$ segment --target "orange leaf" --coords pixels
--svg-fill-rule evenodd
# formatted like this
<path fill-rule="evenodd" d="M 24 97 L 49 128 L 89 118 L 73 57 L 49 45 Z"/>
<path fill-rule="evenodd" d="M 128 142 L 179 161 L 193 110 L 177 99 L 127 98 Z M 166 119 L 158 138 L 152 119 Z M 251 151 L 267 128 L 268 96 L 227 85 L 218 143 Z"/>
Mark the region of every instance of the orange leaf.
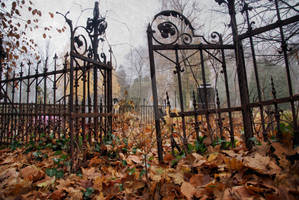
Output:
<path fill-rule="evenodd" d="M 181 189 L 182 194 L 186 197 L 187 197 L 188 200 L 191 199 L 192 199 L 192 198 L 196 191 L 195 187 L 191 184 L 187 182 L 184 182 L 181 187 L 180 189 Z"/>
<path fill-rule="evenodd" d="M 27 48 L 24 46 L 23 45 L 21 49 L 25 51 L 26 54 L 27 52 Z"/>
<path fill-rule="evenodd" d="M 12 6 L 13 11 L 16 7 L 16 2 L 13 2 L 12 5 Z"/>
<path fill-rule="evenodd" d="M 53 18 L 54 16 L 54 14 L 50 12 L 49 13 L 50 17 Z"/>
<path fill-rule="evenodd" d="M 20 172 L 22 177 L 26 180 L 32 181 L 36 181 L 39 180 L 44 177 L 45 173 L 41 170 L 36 167 L 37 166 L 32 165 L 30 166 L 28 166 L 22 169 L 21 170 Z"/>

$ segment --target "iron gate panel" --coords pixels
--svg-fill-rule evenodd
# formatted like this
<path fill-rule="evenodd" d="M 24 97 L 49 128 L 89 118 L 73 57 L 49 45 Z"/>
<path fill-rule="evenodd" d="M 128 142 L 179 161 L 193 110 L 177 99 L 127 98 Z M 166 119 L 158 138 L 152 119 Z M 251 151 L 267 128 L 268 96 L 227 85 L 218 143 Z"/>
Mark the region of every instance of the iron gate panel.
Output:
<path fill-rule="evenodd" d="M 298 14 L 282 20 L 280 15 L 279 0 L 274 0 L 274 8 L 277 18 L 277 22 L 253 29 L 254 23 L 249 16 L 252 9 L 247 3 L 243 3 L 241 12 L 245 16 L 247 27 L 247 32 L 240 34 L 237 26 L 235 2 L 237 1 L 231 0 L 215 0 L 219 5 L 226 4 L 231 20 L 230 26 L 232 33 L 233 44 L 224 44 L 221 34 L 214 32 L 210 35 L 213 41 L 209 41 L 200 35 L 196 35 L 191 23 L 186 17 L 177 11 L 169 10 L 163 11 L 154 16 L 153 21 L 149 25 L 147 30 L 153 97 L 155 116 L 156 135 L 159 161 L 163 163 L 163 152 L 161 132 L 161 117 L 158 112 L 158 97 L 157 84 L 156 55 L 164 59 L 168 60 L 168 65 L 174 65 L 174 72 L 177 77 L 177 81 L 180 104 L 180 112 L 171 112 L 170 107 L 170 96 L 166 92 L 166 97 L 171 117 L 177 117 L 181 118 L 182 124 L 182 143 L 186 153 L 188 146 L 185 117 L 194 117 L 194 131 L 199 142 L 199 134 L 205 132 L 201 122 L 207 123 L 207 132 L 213 141 L 215 137 L 212 132 L 211 123 L 217 124 L 216 130 L 221 140 L 225 139 L 225 134 L 229 136 L 231 144 L 235 145 L 234 136 L 235 136 L 234 113 L 240 112 L 242 119 L 242 129 L 244 130 L 246 147 L 251 148 L 253 144 L 253 137 L 257 134 L 256 127 L 257 123 L 253 118 L 253 113 L 259 113 L 260 117 L 261 130 L 264 140 L 268 140 L 268 134 L 270 125 L 275 123 L 279 138 L 281 138 L 280 125 L 281 112 L 278 106 L 283 103 L 287 103 L 291 106 L 292 120 L 292 126 L 294 133 L 294 146 L 299 144 L 299 138 L 296 103 L 298 100 L 298 94 L 293 93 L 288 56 L 287 41 L 284 35 L 284 26 L 292 24 L 298 24 L 299 18 Z M 274 30 L 278 28 L 280 36 L 280 41 L 282 48 L 281 53 L 284 60 L 288 85 L 289 96 L 283 98 L 277 97 L 274 80 L 271 77 L 272 97 L 270 100 L 264 100 L 261 96 L 260 78 L 258 75 L 253 37 L 260 34 Z M 182 66 L 183 61 L 188 63 L 189 57 L 182 57 L 182 52 L 192 51 L 195 50 L 200 54 L 198 59 L 201 70 L 201 75 L 204 95 L 201 99 L 205 101 L 205 106 L 199 106 L 199 102 L 196 96 L 202 93 L 196 94 L 193 90 L 193 109 L 186 111 L 184 101 L 183 94 L 186 89 L 182 85 L 182 75 L 186 72 L 183 68 L 187 66 L 191 67 L 190 63 Z M 224 81 L 224 103 L 220 101 L 218 88 L 215 85 L 215 106 L 210 106 L 208 102 L 207 77 L 205 70 L 207 70 L 205 57 L 207 57 L 217 63 L 221 66 L 221 71 Z M 254 74 L 258 92 L 258 98 L 257 102 L 251 102 L 248 87 L 248 75 L 244 50 L 247 47 L 244 45 L 246 38 L 250 40 L 248 49 L 251 51 L 251 57 L 253 61 Z M 231 89 L 228 84 L 229 80 L 228 71 L 232 64 L 228 62 L 227 52 L 232 50 L 234 53 L 238 82 L 240 105 L 234 105 L 231 101 Z M 271 121 L 266 123 L 266 117 L 270 118 L 274 117 L 274 122 Z M 266 113 L 265 106 L 267 106 L 274 111 Z M 206 119 L 200 122 L 197 116 L 201 116 Z M 224 125 L 225 120 L 229 122 Z"/>

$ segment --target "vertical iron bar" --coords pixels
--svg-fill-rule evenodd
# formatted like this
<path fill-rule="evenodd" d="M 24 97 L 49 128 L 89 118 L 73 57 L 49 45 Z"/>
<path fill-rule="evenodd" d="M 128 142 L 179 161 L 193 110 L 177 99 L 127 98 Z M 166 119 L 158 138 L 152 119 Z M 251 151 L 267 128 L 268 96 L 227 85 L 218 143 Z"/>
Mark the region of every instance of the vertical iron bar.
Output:
<path fill-rule="evenodd" d="M 81 112 L 84 113 L 85 113 L 86 99 L 86 69 L 84 69 L 83 72 L 83 91 L 82 108 Z M 82 138 L 84 145 L 85 148 L 86 146 L 86 137 L 85 124 L 86 122 L 85 117 L 82 117 L 81 128 L 82 126 Z M 84 62 L 84 66 L 86 66 L 86 62 Z"/>
<path fill-rule="evenodd" d="M 266 141 L 268 140 L 266 131 L 265 127 L 264 112 L 263 106 L 264 105 L 260 104 L 262 100 L 261 89 L 260 85 L 258 72 L 257 68 L 257 64 L 255 50 L 252 36 L 249 37 L 250 42 L 250 46 L 252 54 L 253 63 L 255 76 L 257 87 L 258 96 L 260 112 L 261 116 L 262 130 L 264 141 Z M 247 24 L 249 33 L 252 31 L 252 27 L 250 22 L 249 13 L 249 8 L 247 3 L 245 3 L 243 8 L 245 11 Z"/>
<path fill-rule="evenodd" d="M 196 138 L 198 143 L 200 142 L 199 129 L 199 125 L 198 118 L 197 109 L 196 98 L 194 90 L 193 93 L 193 102 L 194 114 L 195 126 Z"/>
<path fill-rule="evenodd" d="M 9 82 L 6 82 L 6 95 L 5 102 L 6 110 L 5 131 L 6 143 L 9 144 L 9 125 L 10 121 L 9 116 L 9 109 L 10 111 L 8 104 L 7 97 L 8 99 L 8 88 Z M 9 67 L 7 64 L 6 79 L 7 81 L 9 78 Z"/>
<path fill-rule="evenodd" d="M 53 108 L 54 113 L 53 120 L 53 127 L 54 125 L 53 130 L 54 131 L 53 134 L 56 139 L 56 133 L 58 130 L 58 128 L 59 124 L 57 124 L 56 109 L 57 109 L 56 104 L 56 95 L 57 85 L 56 87 L 57 81 L 56 75 L 57 69 L 57 60 L 58 58 L 56 52 L 53 58 L 54 60 L 54 72 L 53 89 L 53 102 L 54 110 Z M 58 131 L 58 138 L 60 134 Z M 59 112 L 60 110 L 60 106 L 58 110 Z"/>
<path fill-rule="evenodd" d="M 275 89 L 274 82 L 272 76 L 271 77 L 271 81 L 272 93 L 274 101 L 274 115 L 276 122 L 277 132 L 277 136 L 281 142 L 282 138 L 283 140 L 282 136 L 282 133 L 280 127 L 280 115 L 278 106 L 277 101 L 276 91 Z"/>
<path fill-rule="evenodd" d="M 94 66 L 93 71 L 93 79 L 94 77 L 93 81 L 94 85 L 93 86 L 94 92 L 93 101 L 94 99 L 93 105 L 94 103 L 93 107 L 93 111 L 94 113 L 98 113 L 98 87 L 97 89 L 98 83 L 98 78 L 97 71 L 98 73 L 97 66 Z M 94 119 L 94 132 L 95 142 L 98 143 L 98 116 L 95 116 Z"/>
<path fill-rule="evenodd" d="M 47 76 L 46 74 L 48 69 L 47 68 L 48 58 L 47 56 L 45 63 L 43 78 L 44 80 L 44 91 L 43 108 L 43 130 L 44 128 L 43 133 L 44 135 L 48 136 L 47 125 L 48 121 L 45 120 L 47 120 L 46 117 L 48 118 L 49 117 L 47 113 L 46 106 L 47 108 Z"/>
<path fill-rule="evenodd" d="M 211 141 L 215 140 L 213 138 L 210 122 L 210 117 L 208 107 L 209 109 L 208 102 L 207 87 L 206 89 L 207 83 L 205 73 L 205 71 L 204 58 L 202 49 L 200 49 L 200 53 L 201 67 L 202 76 L 204 89 L 204 102 L 203 107 L 206 111 L 206 120 L 207 126 L 209 133 L 209 134 Z"/>
<path fill-rule="evenodd" d="M 90 79 L 91 81 L 90 74 L 90 70 L 88 70 L 88 80 L 87 85 L 88 83 L 87 87 L 88 101 L 88 113 L 91 113 L 92 111 L 91 99 L 90 88 Z M 91 117 L 89 117 L 88 120 L 88 141 L 91 146 L 92 139 L 91 141 L 92 133 L 91 135 L 92 129 L 91 125 L 92 121 Z"/>
<path fill-rule="evenodd" d="M 10 128 L 11 126 L 10 135 L 11 133 L 10 138 L 10 143 L 12 143 L 14 139 L 14 131 L 16 127 L 15 126 L 14 121 L 15 123 L 15 118 L 17 113 L 14 110 L 15 104 L 14 106 L 15 94 L 15 70 L 13 73 L 13 80 L 11 86 L 12 84 L 12 93 L 11 108 L 11 122 L 10 126 L 11 124 Z"/>
<path fill-rule="evenodd" d="M 68 107 L 67 109 L 67 104 L 66 100 L 67 96 L 66 92 L 67 88 L 67 59 L 69 55 L 68 56 L 68 51 L 65 56 L 64 65 L 64 84 L 63 88 L 64 92 L 63 101 L 63 133 L 65 138 L 67 135 L 67 111 Z"/>
<path fill-rule="evenodd" d="M 153 46 L 152 36 L 153 32 L 151 29 L 150 25 L 149 23 L 147 30 L 147 35 L 149 51 L 150 67 L 151 79 L 152 91 L 154 108 L 155 124 L 156 132 L 156 136 L 158 151 L 158 155 L 159 163 L 163 163 L 163 151 L 161 133 L 160 120 L 158 108 L 157 85 L 156 87 L 156 76 L 154 59 Z"/>
<path fill-rule="evenodd" d="M 179 60 L 178 51 L 179 50 L 175 49 L 176 63 L 176 71 L 178 79 L 179 93 L 180 103 L 180 107 L 182 115 L 181 117 L 182 121 L 183 137 L 183 143 L 186 154 L 188 151 L 188 143 L 186 133 L 186 128 L 184 112 L 184 106 L 183 95 L 182 91 L 183 91 L 182 87 L 181 74 L 181 69 L 182 71 Z"/>
<path fill-rule="evenodd" d="M 293 128 L 294 132 L 293 145 L 295 146 L 299 145 L 299 131 L 297 121 L 296 111 L 293 96 L 293 91 L 290 73 L 290 68 L 289 64 L 287 51 L 288 49 L 287 41 L 285 39 L 283 28 L 281 24 L 280 23 L 279 28 L 281 39 L 281 45 L 284 57 L 284 60 L 286 69 L 287 79 L 288 83 L 289 95 L 291 98 L 290 102 L 291 106 L 292 115 L 293 121 Z M 278 21 L 278 23 L 281 22 L 281 18 L 278 4 L 278 0 L 275 0 L 276 13 Z"/>
<path fill-rule="evenodd" d="M 245 138 L 246 148 L 251 149 L 253 144 L 252 140 L 249 139 L 253 137 L 253 134 L 251 112 L 249 105 L 249 95 L 246 75 L 244 62 L 243 61 L 244 55 L 242 49 L 242 45 L 241 41 L 239 37 L 236 19 L 235 4 L 235 0 L 232 0 L 228 1 L 228 7 L 231 20 L 231 26 L 235 50 L 237 69 L 238 78 L 241 103 L 243 120 L 244 130 L 245 134 Z"/>
<path fill-rule="evenodd" d="M 79 83 L 78 70 L 76 70 L 75 73 L 75 86 L 74 84 L 75 90 L 75 114 L 78 114 L 79 112 L 79 106 L 78 91 Z M 76 115 L 75 122 L 75 135 L 76 133 L 75 138 L 78 145 L 79 143 L 79 119 Z"/>
<path fill-rule="evenodd" d="M 71 20 L 69 23 L 71 35 L 71 39 L 70 56 L 70 74 L 69 79 L 70 77 L 69 84 L 69 90 L 70 88 L 69 95 L 69 110 L 68 108 L 69 114 L 69 126 L 70 144 L 71 163 L 71 171 L 73 171 L 74 157 L 74 140 L 73 135 L 74 131 L 73 116 L 72 117 L 73 112 L 73 108 L 74 86 L 74 63 L 74 59 L 75 59 L 72 55 L 72 54 L 74 51 L 74 32 Z"/>
<path fill-rule="evenodd" d="M 0 126 L 1 124 L 0 137 L 0 142 L 2 145 L 3 141 L 3 134 L 5 119 L 4 121 L 5 112 L 4 108 L 4 104 L 1 102 L 1 111 L 2 111 L 0 115 L 1 117 Z M 2 60 L 4 60 L 6 55 L 5 54 L 2 43 L 2 38 L 0 38 L 0 81 L 2 81 L 3 65 Z M 4 95 L 1 90 L 2 90 L 2 83 L 0 83 L 0 94 L 2 94 L 2 98 L 4 98 Z M 0 100 L 1 101 L 1 97 Z"/>
<path fill-rule="evenodd" d="M 225 139 L 223 133 L 223 126 L 221 112 L 219 112 L 220 106 L 220 101 L 218 91 L 216 88 L 216 100 L 217 108 L 218 120 L 218 124 L 220 132 L 221 143 L 221 147 L 223 148 L 225 143 L 224 142 Z"/>
<path fill-rule="evenodd" d="M 39 88 L 38 83 L 39 85 L 38 79 L 39 81 L 38 75 L 39 71 L 38 73 L 38 67 L 37 65 L 35 72 L 36 72 L 35 75 L 35 105 L 34 103 L 35 111 L 35 118 L 34 120 L 36 125 L 34 129 L 35 129 L 34 133 L 35 137 L 39 136 L 38 137 L 39 142 L 41 139 L 41 131 L 40 127 L 41 127 L 40 121 L 40 117 L 39 113 L 40 111 L 38 99 L 39 93 Z"/>
<path fill-rule="evenodd" d="M 108 67 L 109 65 L 111 69 L 109 69 L 107 70 L 108 74 L 107 73 L 108 77 L 108 113 L 110 113 L 110 115 L 108 117 L 108 131 L 111 136 L 112 132 L 112 116 L 113 104 L 112 100 L 113 102 L 113 97 L 112 97 L 113 95 L 112 90 L 113 86 L 112 83 L 113 85 L 112 76 L 112 50 L 111 47 L 109 51 L 110 55 L 110 61 L 108 63 Z"/>
<path fill-rule="evenodd" d="M 25 64 L 21 63 L 21 70 L 19 76 L 20 76 L 20 80 L 19 95 L 19 130 L 21 138 L 22 144 L 24 141 L 24 134 L 23 129 L 24 123 L 23 123 L 24 118 L 24 114 L 22 100 L 22 91 L 23 75 L 23 69 L 24 65 Z"/>
<path fill-rule="evenodd" d="M 225 87 L 226 95 L 227 107 L 230 108 L 231 108 L 230 93 L 228 84 L 228 80 L 227 69 L 225 56 L 224 49 L 221 49 L 222 61 L 222 67 L 224 75 Z M 232 113 L 230 110 L 228 113 L 229 117 L 230 133 L 230 140 L 233 148 L 234 146 L 235 148 L 234 135 L 234 129 L 233 124 Z M 221 45 L 223 45 L 223 42 L 222 35 L 219 35 L 220 46 Z"/>
<path fill-rule="evenodd" d="M 29 122 L 29 117 L 30 119 L 29 112 L 29 105 L 30 89 L 30 80 L 28 77 L 27 84 L 27 91 L 26 89 L 27 94 L 26 105 L 26 131 L 25 129 L 26 135 L 26 143 L 28 142 L 28 138 L 30 141 L 30 130 L 31 124 Z M 31 66 L 32 63 L 29 60 L 28 65 L 28 76 L 30 76 Z"/>

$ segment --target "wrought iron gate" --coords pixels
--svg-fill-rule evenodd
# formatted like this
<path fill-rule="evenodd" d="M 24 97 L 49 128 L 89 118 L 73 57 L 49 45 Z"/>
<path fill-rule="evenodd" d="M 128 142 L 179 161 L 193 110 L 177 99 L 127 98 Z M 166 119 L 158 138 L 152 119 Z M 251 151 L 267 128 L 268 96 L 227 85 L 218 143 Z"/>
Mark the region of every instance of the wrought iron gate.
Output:
<path fill-rule="evenodd" d="M 70 28 L 70 52 L 64 56 L 63 68 L 59 69 L 58 60 L 56 53 L 53 59 L 54 66 L 48 66 L 48 57 L 41 71 L 41 61 L 35 64 L 29 61 L 25 64 L 20 64 L 20 70 L 18 73 L 11 67 L 5 64 L 5 56 L 1 56 L 1 65 L 6 67 L 0 69 L 1 102 L 0 107 L 1 111 L 0 116 L 0 143 L 4 144 L 9 144 L 13 142 L 19 142 L 25 144 L 31 141 L 39 141 L 44 135 L 56 138 L 64 137 L 69 138 L 71 143 L 70 149 L 73 154 L 74 143 L 79 143 L 79 140 L 85 143 L 96 143 L 101 142 L 104 136 L 111 132 L 112 128 L 112 68 L 111 55 L 107 58 L 104 52 L 98 52 L 99 44 L 104 42 L 103 36 L 107 27 L 106 19 L 99 15 L 99 5 L 96 1 L 92 18 L 88 18 L 86 27 L 81 26 L 73 27 L 72 21 L 67 17 L 68 12 L 64 17 Z M 100 80 L 103 91 L 99 92 Z M 35 69 L 35 73 L 31 72 Z M 1 55 L 4 51 L 1 50 Z"/>
<path fill-rule="evenodd" d="M 268 140 L 269 125 L 266 121 L 266 117 L 273 116 L 279 138 L 281 137 L 280 126 L 281 111 L 277 108 L 279 104 L 286 103 L 290 105 L 290 110 L 292 117 L 292 129 L 294 133 L 293 145 L 299 145 L 299 136 L 296 105 L 298 105 L 299 95 L 293 92 L 288 55 L 287 41 L 284 36 L 284 27 L 291 24 L 298 24 L 299 16 L 295 15 L 285 19 L 281 19 L 279 4 L 279 0 L 274 0 L 274 7 L 277 17 L 277 21 L 259 28 L 253 29 L 252 25 L 254 24 L 249 17 L 251 8 L 248 4 L 243 2 L 242 9 L 242 13 L 246 18 L 247 31 L 241 34 L 237 27 L 235 0 L 215 0 L 219 5 L 226 4 L 230 17 L 230 21 L 232 44 L 224 44 L 222 35 L 217 32 L 211 34 L 211 42 L 200 35 L 196 35 L 195 31 L 190 22 L 184 15 L 172 10 L 163 11 L 154 16 L 153 22 L 149 25 L 147 30 L 152 88 L 155 116 L 156 135 L 159 161 L 163 162 L 163 152 L 161 132 L 161 117 L 158 110 L 158 96 L 163 94 L 158 94 L 156 81 L 157 75 L 156 67 L 157 63 L 156 55 L 167 60 L 170 64 L 174 66 L 174 72 L 177 77 L 177 81 L 179 96 L 180 112 L 174 113 L 170 112 L 170 116 L 181 118 L 182 126 L 182 133 L 181 135 L 183 146 L 187 152 L 188 145 L 188 136 L 186 132 L 186 117 L 194 117 L 194 131 L 198 140 L 200 133 L 208 133 L 212 140 L 216 138 L 212 131 L 212 124 L 217 124 L 218 136 L 222 141 L 229 137 L 232 145 L 235 144 L 234 137 L 235 135 L 234 114 L 240 112 L 242 119 L 242 129 L 236 131 L 244 131 L 246 147 L 251 148 L 253 144 L 253 137 L 255 133 L 260 134 L 255 129 L 257 122 L 253 120 L 253 114 L 258 112 L 260 116 L 259 124 L 260 124 L 264 140 Z M 274 84 L 272 77 L 272 99 L 268 100 L 263 99 L 261 95 L 260 77 L 258 76 L 257 63 L 253 38 L 259 34 L 266 33 L 278 28 L 280 37 L 279 42 L 281 45 L 281 57 L 283 57 L 284 61 L 289 92 L 289 96 L 284 98 L 278 98 Z M 186 111 L 183 93 L 185 89 L 182 85 L 182 75 L 186 67 L 191 67 L 189 59 L 196 54 L 200 54 L 197 59 L 199 62 L 198 67 L 200 68 L 203 93 L 199 94 L 204 101 L 204 106 L 199 107 L 199 99 L 193 90 L 193 109 Z M 224 81 L 224 103 L 220 101 L 218 88 L 215 86 L 215 107 L 208 104 L 208 82 L 206 73 L 207 67 L 211 67 L 206 61 L 211 60 L 220 66 L 221 75 Z M 232 105 L 231 100 L 232 88 L 229 87 L 229 81 L 228 70 L 232 63 L 228 63 L 228 51 L 232 51 L 235 58 L 236 69 L 238 80 L 238 85 L 240 105 Z M 251 63 L 247 63 L 244 54 L 244 48 L 249 49 L 253 67 L 258 94 L 258 98 L 256 102 L 251 102 L 248 87 L 247 73 L 246 70 Z M 249 48 L 244 45 L 246 39 L 249 39 Z M 167 93 L 167 100 L 170 109 L 170 98 Z M 268 106 L 271 111 L 267 112 L 264 106 Z M 202 116 L 203 120 L 199 121 L 198 116 Z M 205 124 L 205 129 L 203 126 L 203 121 Z"/>

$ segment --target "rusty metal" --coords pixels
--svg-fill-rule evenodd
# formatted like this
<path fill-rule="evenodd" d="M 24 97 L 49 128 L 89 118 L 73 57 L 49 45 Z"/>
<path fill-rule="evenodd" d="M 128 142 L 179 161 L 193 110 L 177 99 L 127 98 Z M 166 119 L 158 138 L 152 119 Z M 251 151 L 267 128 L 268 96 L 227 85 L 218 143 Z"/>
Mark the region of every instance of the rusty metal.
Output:
<path fill-rule="evenodd" d="M 163 154 L 162 139 L 161 134 L 160 117 L 158 109 L 158 98 L 157 93 L 156 78 L 156 74 L 154 58 L 153 45 L 153 29 L 152 31 L 150 24 L 147 29 L 148 43 L 149 52 L 150 66 L 151 81 L 152 89 L 153 100 L 154 108 L 155 124 L 156 132 L 156 136 L 158 152 L 158 158 L 160 163 L 163 163 Z"/>
<path fill-rule="evenodd" d="M 250 45 L 252 56 L 253 63 L 254 69 L 255 78 L 257 86 L 258 100 L 260 103 L 262 100 L 261 88 L 260 84 L 257 66 L 257 62 L 256 57 L 255 48 L 252 35 L 249 35 Z M 249 16 L 249 12 L 252 8 L 245 2 L 243 6 L 243 8 L 241 12 L 245 12 L 248 30 L 249 33 L 251 33 L 252 29 L 252 24 L 255 22 L 251 22 Z M 264 140 L 265 141 L 267 141 L 267 135 L 265 127 L 265 120 L 264 113 L 264 109 L 262 105 L 260 105 L 261 122 L 262 128 L 262 132 Z"/>
<path fill-rule="evenodd" d="M 84 143 L 84 145 L 102 140 L 99 136 L 99 130 L 112 132 L 112 70 L 113 70 L 111 58 L 112 50 L 110 49 L 108 60 L 104 52 L 98 52 L 99 45 L 105 41 L 103 37 L 107 27 L 107 23 L 104 17 L 100 16 L 99 11 L 99 3 L 96 1 L 92 18 L 88 18 L 86 27 L 81 26 L 73 27 L 72 21 L 65 15 L 63 15 L 70 29 L 71 39 L 70 52 L 63 56 L 54 55 L 52 65 L 50 65 L 50 58 L 46 58 L 42 67 L 41 60 L 33 63 L 29 61 L 25 64 L 21 64 L 19 70 L 11 72 L 11 68 L 7 65 L 5 69 L 0 68 L 0 92 L 1 90 L 0 107 L 1 111 L 0 116 L 0 142 L 4 144 L 9 144 L 16 140 L 17 141 L 24 144 L 30 141 L 38 141 L 44 136 L 52 136 L 56 138 L 65 137 L 70 138 L 70 151 L 73 156 L 76 149 L 75 143 L 78 144 L 81 136 Z M 103 106 L 107 109 L 99 112 L 99 105 L 98 99 L 100 94 L 98 90 L 100 76 L 105 75 L 105 92 L 102 97 L 106 99 Z M 6 59 L 2 46 L 2 38 L 1 40 L 1 67 Z M 107 122 L 102 124 L 98 123 L 100 117 Z M 83 87 L 83 92 L 79 92 L 79 87 Z M 58 64 L 62 59 L 62 67 Z"/>
<path fill-rule="evenodd" d="M 277 133 L 279 140 L 282 140 L 282 133 L 280 127 L 280 114 L 278 106 L 277 101 L 276 91 L 273 79 L 271 76 L 271 85 L 273 98 L 274 102 L 273 101 L 274 107 L 274 115 L 276 122 Z"/>
<path fill-rule="evenodd" d="M 197 116 L 205 116 L 206 121 L 208 128 L 208 134 L 212 137 L 213 131 L 209 124 L 216 121 L 220 134 L 221 142 L 228 136 L 232 145 L 235 146 L 234 135 L 234 124 L 233 113 L 241 111 L 243 120 L 242 127 L 244 131 L 246 145 L 249 149 L 253 146 L 252 137 L 254 137 L 253 128 L 256 125 L 252 118 L 254 108 L 260 115 L 261 133 L 266 141 L 268 139 L 269 123 L 266 119 L 267 115 L 272 115 L 266 110 L 266 106 L 274 106 L 274 115 L 278 132 L 277 136 L 281 137 L 279 125 L 281 123 L 279 105 L 285 103 L 290 105 L 292 116 L 292 124 L 294 132 L 294 145 L 299 145 L 299 135 L 295 105 L 299 99 L 299 94 L 293 94 L 292 80 L 290 74 L 290 67 L 287 43 L 289 38 L 286 39 L 285 32 L 287 25 L 298 23 L 299 19 L 298 14 L 282 20 L 278 0 L 273 1 L 273 11 L 276 12 L 277 21 L 271 24 L 267 24 L 262 27 L 253 28 L 254 21 L 250 18 L 251 6 L 254 2 L 247 3 L 243 0 L 243 6 L 241 11 L 237 11 L 235 7 L 237 1 L 233 0 L 215 0 L 220 5 L 226 5 L 230 18 L 232 44 L 223 44 L 222 35 L 216 32 L 211 33 L 211 38 L 218 39 L 216 42 L 210 42 L 200 35 L 196 35 L 193 27 L 188 19 L 180 13 L 171 10 L 163 11 L 154 16 L 154 18 L 147 30 L 148 36 L 149 54 L 151 71 L 155 73 L 154 55 L 155 53 L 175 65 L 176 72 L 183 74 L 180 66 L 178 71 L 178 65 L 182 64 L 178 60 L 178 52 L 183 51 L 197 50 L 200 53 L 201 79 L 205 87 L 207 83 L 205 72 L 206 68 L 204 57 L 205 54 L 222 66 L 222 72 L 224 78 L 225 98 L 226 102 L 220 102 L 219 91 L 216 87 L 216 108 L 209 107 L 207 100 L 207 88 L 203 87 L 203 98 L 206 102 L 199 107 L 193 96 L 193 110 L 186 111 L 182 104 L 182 96 L 179 97 L 181 103 L 179 112 L 170 112 L 170 117 L 179 118 L 183 119 L 190 116 L 195 117 L 195 132 L 197 139 L 199 134 L 198 127 L 203 126 L 200 122 L 196 122 Z M 279 33 L 281 48 L 281 56 L 284 60 L 289 96 L 278 98 L 274 86 L 273 79 L 271 84 L 273 98 L 268 100 L 263 99 L 260 81 L 261 78 L 258 73 L 257 54 L 255 49 L 256 43 L 253 38 L 260 34 L 267 33 L 275 29 L 279 29 Z M 231 99 L 231 90 L 229 86 L 228 68 L 226 54 L 230 50 L 234 50 L 240 95 L 241 106 L 232 106 Z M 249 45 L 255 80 L 257 86 L 258 102 L 250 102 L 248 89 L 247 72 L 245 63 L 244 46 L 245 40 L 249 40 Z M 246 33 L 239 33 L 236 16 L 237 12 L 241 12 L 244 17 L 244 23 L 247 28 Z M 179 96 L 186 88 L 180 87 L 181 77 L 178 76 Z M 157 92 L 155 79 L 152 83 L 153 94 Z M 177 61 L 173 61 L 168 55 L 174 53 Z M 161 131 L 159 127 L 156 131 L 158 138 Z M 158 143 L 158 148 L 162 153 L 163 147 Z M 160 117 L 156 121 L 156 126 L 160 125 Z M 154 101 L 158 102 L 157 95 L 153 95 Z M 200 43 L 193 42 L 195 37 Z M 157 108 L 158 103 L 153 106 Z M 176 96 L 174 100 L 176 103 Z M 227 131 L 229 133 L 226 137 Z"/>

